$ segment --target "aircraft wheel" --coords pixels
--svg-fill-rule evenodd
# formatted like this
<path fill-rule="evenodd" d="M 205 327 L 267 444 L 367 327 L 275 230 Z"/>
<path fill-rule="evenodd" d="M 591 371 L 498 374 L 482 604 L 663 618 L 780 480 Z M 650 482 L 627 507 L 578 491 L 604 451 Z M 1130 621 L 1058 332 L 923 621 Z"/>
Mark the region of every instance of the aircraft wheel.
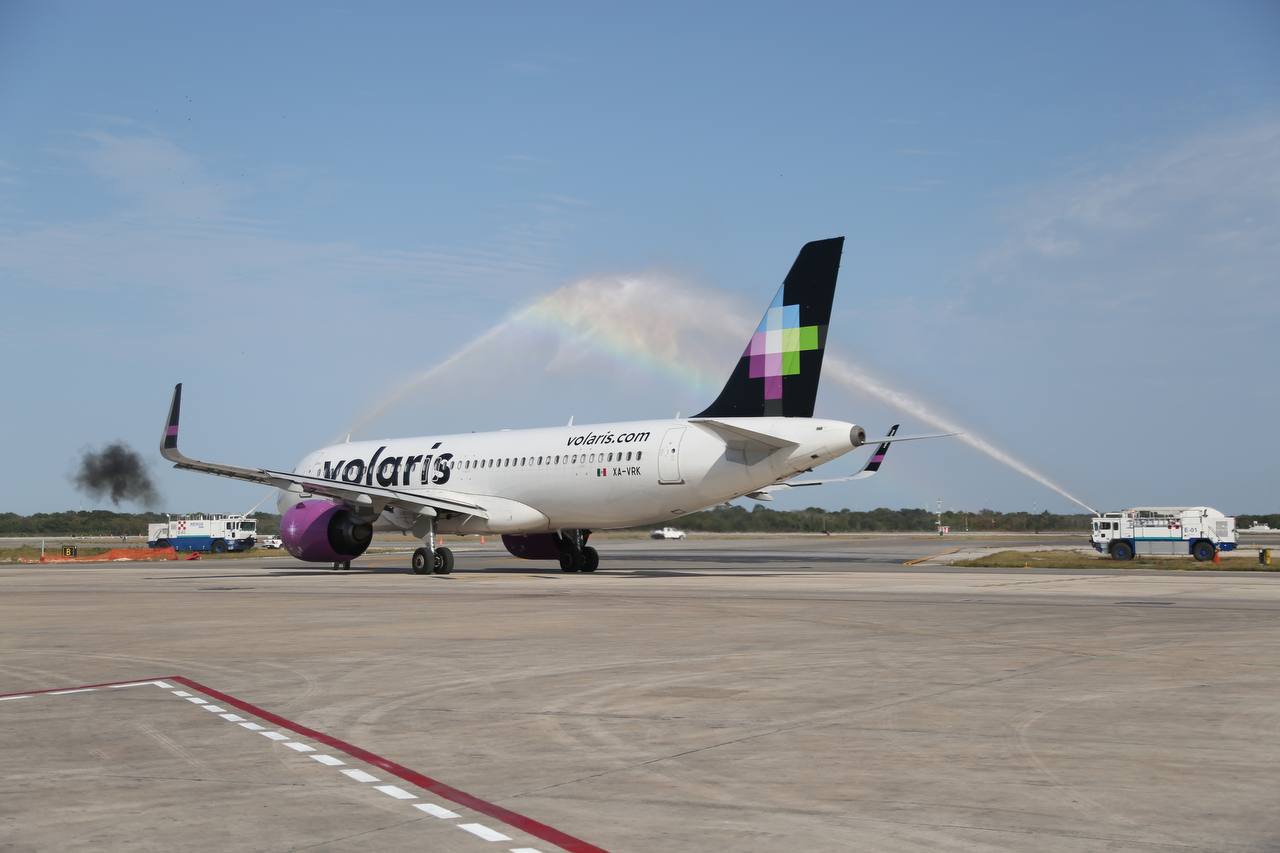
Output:
<path fill-rule="evenodd" d="M 447 574 L 451 573 L 454 567 L 454 556 L 452 551 L 446 547 L 440 547 L 435 550 L 434 571 L 437 574 Z"/>
<path fill-rule="evenodd" d="M 432 560 L 432 556 L 430 552 L 426 547 L 415 549 L 413 555 L 411 565 L 413 573 L 418 574 L 428 574 L 431 572 Z"/>
<path fill-rule="evenodd" d="M 599 553 L 594 547 L 588 546 L 582 550 L 582 556 L 581 571 L 588 573 L 595 572 L 599 566 Z"/>
<path fill-rule="evenodd" d="M 561 553 L 559 560 L 561 570 L 566 573 L 576 573 L 579 569 L 577 555 L 572 551 L 566 551 Z"/>

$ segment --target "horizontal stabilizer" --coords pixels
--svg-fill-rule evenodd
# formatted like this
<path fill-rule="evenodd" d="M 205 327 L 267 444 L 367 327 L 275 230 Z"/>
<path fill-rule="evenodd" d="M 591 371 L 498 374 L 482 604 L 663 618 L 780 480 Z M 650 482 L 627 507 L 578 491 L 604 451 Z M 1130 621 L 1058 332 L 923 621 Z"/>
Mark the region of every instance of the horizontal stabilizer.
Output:
<path fill-rule="evenodd" d="M 913 435 L 907 436 L 896 436 L 892 434 L 879 438 L 872 438 L 868 439 L 863 443 L 868 444 L 878 443 L 885 444 L 895 442 L 899 442 L 930 439 L 956 436 L 962 434 L 958 432 L 950 433 Z"/>
<path fill-rule="evenodd" d="M 690 422 L 709 428 L 717 433 L 727 441 L 745 441 L 774 450 L 790 448 L 798 446 L 796 442 L 778 436 L 719 420 L 702 418 L 693 418 Z"/>

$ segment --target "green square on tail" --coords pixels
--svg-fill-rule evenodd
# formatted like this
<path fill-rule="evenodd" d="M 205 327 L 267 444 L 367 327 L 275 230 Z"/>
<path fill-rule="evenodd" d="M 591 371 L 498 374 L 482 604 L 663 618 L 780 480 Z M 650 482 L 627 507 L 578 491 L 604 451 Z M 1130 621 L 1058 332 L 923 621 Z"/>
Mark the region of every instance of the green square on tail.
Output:
<path fill-rule="evenodd" d="M 799 327 L 799 350 L 816 350 L 819 346 L 819 327 L 815 325 Z"/>
<path fill-rule="evenodd" d="M 781 372 L 783 376 L 796 375 L 800 374 L 800 351 L 796 350 L 790 350 L 782 353 L 782 368 Z"/>

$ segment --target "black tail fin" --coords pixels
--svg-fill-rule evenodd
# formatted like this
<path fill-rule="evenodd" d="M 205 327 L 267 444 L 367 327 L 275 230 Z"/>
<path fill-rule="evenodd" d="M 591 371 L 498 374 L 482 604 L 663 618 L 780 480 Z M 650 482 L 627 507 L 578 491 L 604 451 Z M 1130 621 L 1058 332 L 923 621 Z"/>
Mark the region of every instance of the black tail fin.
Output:
<path fill-rule="evenodd" d="M 791 417 L 809 417 L 813 415 L 826 337 L 844 238 L 839 237 L 807 243 L 802 249 L 720 395 L 708 408 L 696 416 L 701 418 L 782 416 Z"/>

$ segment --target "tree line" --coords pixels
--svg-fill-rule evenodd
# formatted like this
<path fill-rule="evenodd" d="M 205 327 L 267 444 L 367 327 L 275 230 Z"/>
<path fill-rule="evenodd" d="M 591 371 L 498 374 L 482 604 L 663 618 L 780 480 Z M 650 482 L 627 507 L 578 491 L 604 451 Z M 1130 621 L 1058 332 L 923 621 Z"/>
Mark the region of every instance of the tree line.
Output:
<path fill-rule="evenodd" d="M 0 513 L 0 536 L 16 537 L 25 536 L 128 536 L 147 535 L 147 524 L 167 521 L 164 513 L 129 513 L 106 510 L 89 510 L 23 515 L 12 513 Z M 279 515 L 257 512 L 257 532 L 261 534 L 279 534 Z"/>
<path fill-rule="evenodd" d="M 726 505 L 691 514 L 671 522 L 685 530 L 712 532 L 805 532 L 812 533 L 901 532 L 936 532 L 937 513 L 926 508 L 879 508 L 867 511 L 831 510 L 815 507 L 799 510 L 777 510 L 762 506 Z M 148 524 L 167 520 L 162 513 L 124 513 L 105 510 L 26 514 L 0 513 L 0 536 L 145 536 Z M 1084 514 L 1005 512 L 983 509 L 974 512 L 955 510 L 942 512 L 942 524 L 957 532 L 1088 532 L 1091 516 Z M 1280 530 L 1280 513 L 1241 515 L 1236 519 L 1241 530 L 1258 521 Z M 256 513 L 258 534 L 278 536 L 280 516 L 268 513 Z"/>

